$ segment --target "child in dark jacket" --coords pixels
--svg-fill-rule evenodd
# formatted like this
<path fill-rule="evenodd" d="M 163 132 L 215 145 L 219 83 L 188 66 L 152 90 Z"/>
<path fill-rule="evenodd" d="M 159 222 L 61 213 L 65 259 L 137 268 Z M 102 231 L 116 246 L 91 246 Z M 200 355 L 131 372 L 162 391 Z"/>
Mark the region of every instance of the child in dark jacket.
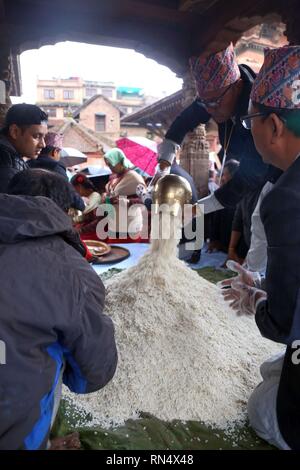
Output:
<path fill-rule="evenodd" d="M 74 393 L 89 393 L 104 387 L 114 375 L 117 362 L 117 354 L 114 336 L 114 329 L 111 319 L 103 314 L 105 294 L 104 286 L 99 278 L 83 257 L 79 250 L 69 240 L 68 234 L 72 233 L 72 224 L 65 211 L 69 203 L 66 181 L 64 189 L 60 186 L 64 180 L 59 175 L 50 174 L 59 183 L 52 185 L 48 197 L 32 195 L 0 195 L 0 253 L 1 265 L 5 270 L 1 283 L 0 305 L 1 341 L 5 348 L 5 361 L 0 366 L 0 449 L 45 449 L 59 404 L 62 382 Z M 33 172 L 47 172 L 43 170 L 27 170 Z"/>

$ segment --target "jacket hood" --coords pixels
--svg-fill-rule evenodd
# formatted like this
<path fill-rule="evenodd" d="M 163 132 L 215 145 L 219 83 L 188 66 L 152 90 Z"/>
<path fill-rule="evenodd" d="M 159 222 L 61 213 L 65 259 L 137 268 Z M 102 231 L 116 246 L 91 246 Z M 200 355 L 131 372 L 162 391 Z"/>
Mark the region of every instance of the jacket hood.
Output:
<path fill-rule="evenodd" d="M 13 243 L 24 240 L 55 235 L 72 229 L 71 220 L 53 201 L 45 197 L 37 196 L 19 196 L 0 194 L 0 243 Z"/>

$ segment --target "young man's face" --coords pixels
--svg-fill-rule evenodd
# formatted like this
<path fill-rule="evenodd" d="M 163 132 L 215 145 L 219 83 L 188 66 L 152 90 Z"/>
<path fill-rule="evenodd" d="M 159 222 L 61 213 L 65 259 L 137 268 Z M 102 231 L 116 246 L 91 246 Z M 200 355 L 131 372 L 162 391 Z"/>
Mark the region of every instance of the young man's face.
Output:
<path fill-rule="evenodd" d="M 33 125 L 29 126 L 22 129 L 14 123 L 9 129 L 9 136 L 11 142 L 18 152 L 22 157 L 26 157 L 32 159 L 36 159 L 41 151 L 45 146 L 44 138 L 47 133 L 47 124 Z"/>
<path fill-rule="evenodd" d="M 60 159 L 60 149 L 56 148 L 57 149 L 54 149 L 50 156 L 51 156 L 51 158 L 55 161 L 59 161 Z"/>

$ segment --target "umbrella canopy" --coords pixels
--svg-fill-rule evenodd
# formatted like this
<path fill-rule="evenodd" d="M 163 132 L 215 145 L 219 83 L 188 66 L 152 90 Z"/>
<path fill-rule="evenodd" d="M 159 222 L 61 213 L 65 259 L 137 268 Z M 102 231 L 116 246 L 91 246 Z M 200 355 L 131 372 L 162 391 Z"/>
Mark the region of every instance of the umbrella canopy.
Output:
<path fill-rule="evenodd" d="M 74 148 L 69 148 L 65 147 L 61 149 L 60 155 L 62 163 L 67 167 L 72 167 L 72 166 L 87 162 L 87 156 L 78 150 Z"/>
<path fill-rule="evenodd" d="M 144 137 L 129 137 L 117 140 L 117 145 L 124 153 L 128 159 L 146 175 L 153 176 L 155 173 L 155 168 L 157 164 L 157 146 L 156 142 L 150 140 Z"/>
<path fill-rule="evenodd" d="M 88 177 L 93 176 L 103 176 L 110 175 L 112 174 L 111 170 L 107 167 L 93 166 L 89 166 L 88 168 L 87 166 L 88 173 L 87 175 Z"/>

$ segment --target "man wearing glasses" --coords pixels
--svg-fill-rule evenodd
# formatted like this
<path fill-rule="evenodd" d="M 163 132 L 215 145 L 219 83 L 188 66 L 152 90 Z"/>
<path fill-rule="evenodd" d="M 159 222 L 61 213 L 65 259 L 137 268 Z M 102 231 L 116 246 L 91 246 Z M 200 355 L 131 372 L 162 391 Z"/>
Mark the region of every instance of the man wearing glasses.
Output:
<path fill-rule="evenodd" d="M 264 64 L 252 88 L 249 114 L 242 117 L 243 125 L 252 130 L 255 146 L 266 164 L 272 164 L 283 172 L 272 189 L 262 201 L 260 212 L 267 239 L 268 259 L 264 291 L 259 283 L 259 279 L 238 266 L 239 276 L 222 283 L 224 297 L 238 313 L 253 316 L 262 335 L 270 340 L 286 345 L 285 353 L 270 359 L 261 366 L 262 383 L 256 388 L 249 400 L 248 409 L 250 423 L 259 436 L 281 449 L 300 450 L 300 184 L 300 46 L 287 46 L 280 48 L 266 51 Z"/>
<path fill-rule="evenodd" d="M 158 156 L 159 166 L 157 177 L 168 172 L 177 151 L 186 134 L 195 129 L 200 123 L 206 123 L 212 118 L 218 125 L 220 142 L 222 146 L 220 154 L 224 163 L 226 159 L 236 159 L 240 161 L 240 167 L 232 180 L 209 196 L 199 200 L 198 204 L 204 204 L 204 212 L 209 213 L 227 207 L 233 207 L 249 192 L 264 184 L 268 171 L 268 165 L 264 164 L 254 145 L 251 133 L 243 127 L 240 121 L 240 116 L 245 115 L 248 108 L 249 98 L 255 74 L 248 66 L 237 64 L 233 47 L 232 43 L 225 50 L 211 55 L 205 58 L 201 57 L 191 59 L 191 69 L 196 83 L 198 98 L 176 118 L 167 132 L 164 140 L 160 147 Z"/>

